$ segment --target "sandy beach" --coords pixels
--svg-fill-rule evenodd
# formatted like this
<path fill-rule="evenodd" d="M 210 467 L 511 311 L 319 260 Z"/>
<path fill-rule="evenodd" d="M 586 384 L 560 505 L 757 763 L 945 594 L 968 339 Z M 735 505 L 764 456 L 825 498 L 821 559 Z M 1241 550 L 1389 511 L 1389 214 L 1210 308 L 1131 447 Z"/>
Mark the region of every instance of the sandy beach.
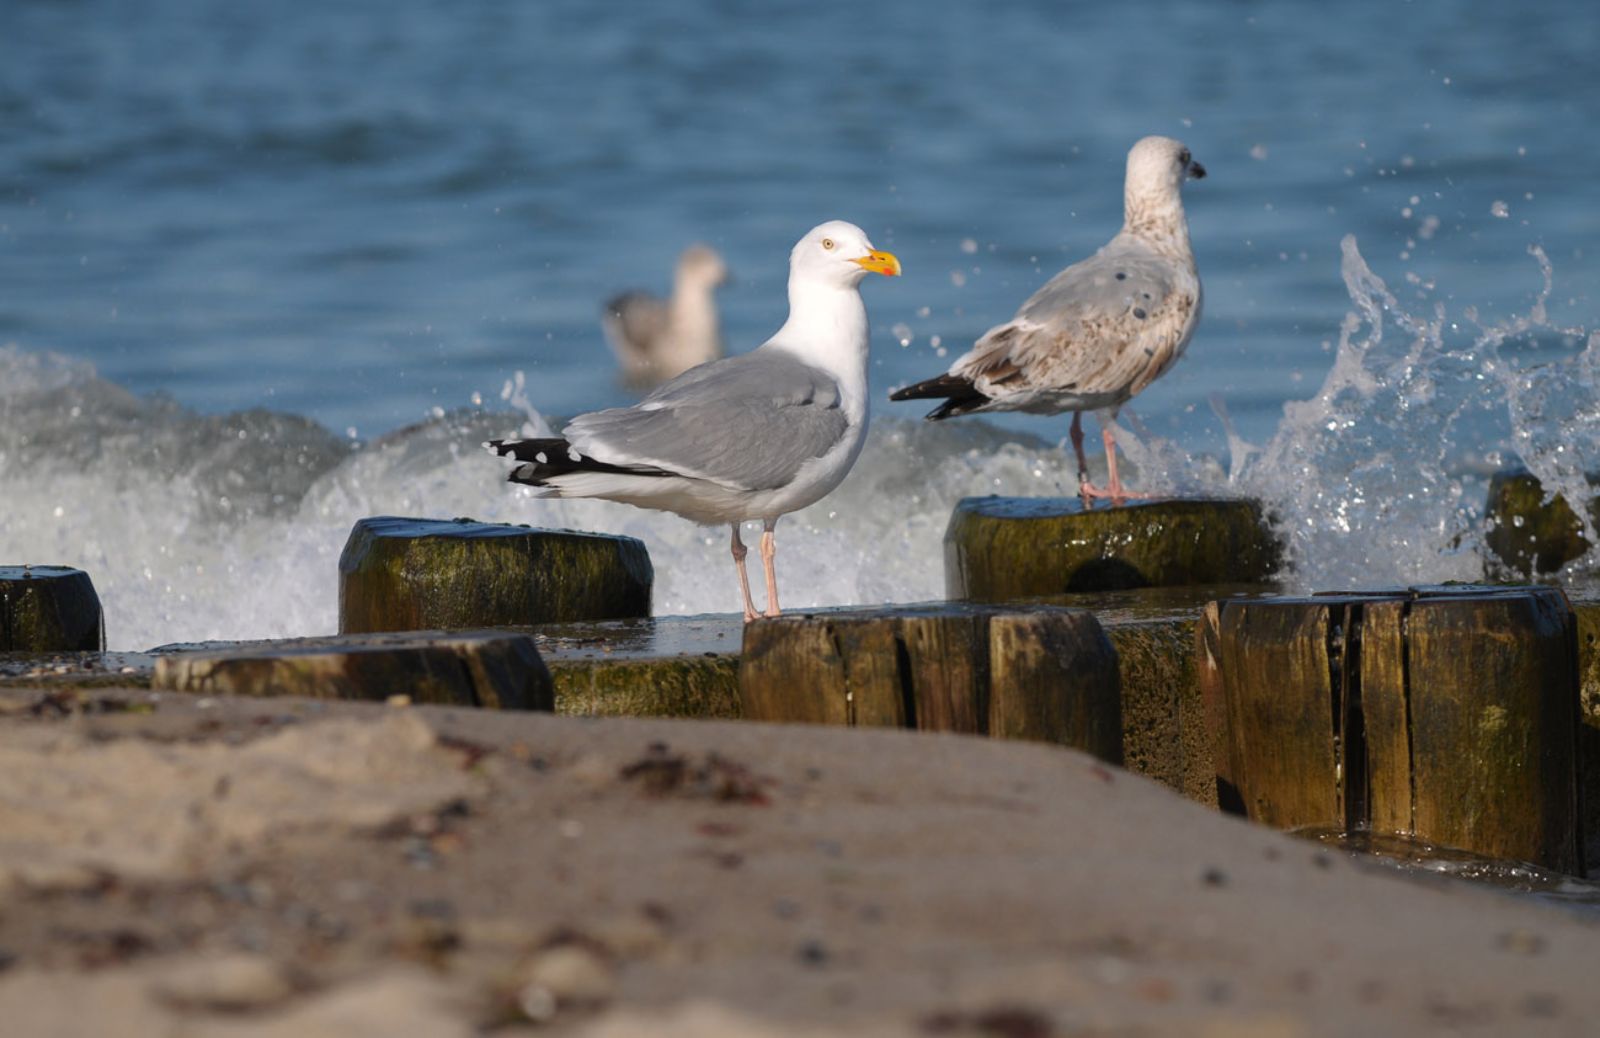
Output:
<path fill-rule="evenodd" d="M 1600 952 L 1600 929 L 1560 910 L 1461 882 L 1416 879 L 1206 810 L 1142 778 L 1057 747 L 905 732 L 711 722 L 595 720 L 392 705 L 213 699 L 118 690 L 49 694 L 16 690 L 0 701 L 0 1016 L 15 1035 L 928 1035 L 1083 1035 L 1588 1034 L 1600 1008 L 1589 965 Z"/>

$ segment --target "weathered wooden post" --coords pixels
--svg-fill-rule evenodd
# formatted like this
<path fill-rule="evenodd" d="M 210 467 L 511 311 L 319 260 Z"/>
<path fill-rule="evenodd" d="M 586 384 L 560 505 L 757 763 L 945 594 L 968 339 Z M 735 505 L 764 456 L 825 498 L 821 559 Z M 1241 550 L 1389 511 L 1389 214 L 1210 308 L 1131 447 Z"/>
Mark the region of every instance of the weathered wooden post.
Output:
<path fill-rule="evenodd" d="M 1586 862 L 1600 862 L 1600 599 L 1572 594 L 1570 598 L 1576 616 L 1579 678 L 1579 724 L 1578 728 L 1579 792 Z"/>
<path fill-rule="evenodd" d="M 1463 850 L 1581 873 L 1577 749 L 1578 701 L 1575 618 L 1563 594 L 1554 588 L 1444 587 L 1375 593 L 1229 601 L 1219 606 L 1218 651 L 1225 715 L 1228 779 L 1248 817 L 1282 828 L 1318 827 L 1407 833 Z"/>
<path fill-rule="evenodd" d="M 1080 748 L 1111 762 L 1121 761 L 1121 715 L 1115 650 L 1090 612 L 1045 606 L 1025 609 L 947 604 L 938 606 L 799 613 L 754 622 L 745 628 L 740 674 L 741 717 L 752 720 L 895 726 L 1057 742 Z"/>
<path fill-rule="evenodd" d="M 1249 584 L 1269 581 L 1281 564 L 1282 546 L 1257 503 L 1246 500 L 1157 500 L 1085 511 L 1077 498 L 1052 499 L 987 497 L 962 499 L 955 508 L 945 534 L 946 593 L 951 600 L 1000 601 L 1076 592 L 1190 584 Z"/>
<path fill-rule="evenodd" d="M 1196 607 L 1159 610 L 1141 617 L 1139 609 L 1101 608 L 1091 604 L 1117 653 L 1123 730 L 1123 766 L 1206 805 L 1216 805 L 1214 752 L 1204 718 L 1194 638 Z"/>
<path fill-rule="evenodd" d="M 1201 702 L 1201 720 L 1209 748 L 1214 774 L 1214 794 L 1216 807 L 1228 813 L 1244 815 L 1245 811 L 1233 771 L 1226 713 L 1227 701 L 1221 665 L 1221 621 L 1222 603 L 1213 601 L 1204 607 L 1195 622 L 1194 637 L 1195 676 Z"/>
<path fill-rule="evenodd" d="M 99 599 L 89 575 L 75 568 L 53 566 L 0 566 L 0 652 L 24 652 L 33 653 L 99 651 L 104 649 L 104 619 Z"/>
<path fill-rule="evenodd" d="M 525 629 L 534 639 L 555 683 L 556 712 L 570 715 L 738 719 L 738 650 L 744 624 L 737 613 L 708 616 L 671 616 L 549 625 Z"/>
<path fill-rule="evenodd" d="M 474 522 L 377 517 L 358 520 L 340 558 L 340 632 L 346 633 L 518 626 L 549 622 L 614 619 L 649 615 L 653 570 L 645 546 L 635 538 Z"/>
<path fill-rule="evenodd" d="M 400 695 L 413 702 L 488 708 L 551 711 L 555 707 L 552 679 L 531 637 L 503 632 L 418 632 L 414 633 L 328 637 L 241 645 L 227 649 L 175 653 L 158 658 L 152 679 L 152 688 L 217 695 L 278 696 L 384 701 Z"/>
<path fill-rule="evenodd" d="M 1576 793 L 1578 707 L 1574 618 L 1560 590 L 1542 588 L 1525 593 L 1424 596 L 1413 602 L 1393 626 L 1404 628 L 1406 672 L 1397 673 L 1390 659 L 1382 659 L 1390 679 L 1377 685 L 1392 695 L 1403 687 L 1405 699 L 1393 696 L 1392 713 L 1407 707 L 1410 719 L 1411 828 L 1435 841 L 1502 858 L 1529 859 L 1568 871 L 1581 871 Z M 1385 769 L 1397 778 L 1405 772 L 1398 759 Z M 1402 803 L 1398 787 L 1392 803 Z"/>

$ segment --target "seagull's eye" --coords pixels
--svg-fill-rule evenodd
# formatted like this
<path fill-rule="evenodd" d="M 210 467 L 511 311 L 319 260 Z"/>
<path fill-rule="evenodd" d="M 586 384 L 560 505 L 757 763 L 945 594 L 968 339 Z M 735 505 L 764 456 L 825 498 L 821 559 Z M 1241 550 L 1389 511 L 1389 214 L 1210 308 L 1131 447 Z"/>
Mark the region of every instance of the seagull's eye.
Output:
<path fill-rule="evenodd" d="M 1191 161 L 1191 152 L 1186 148 L 1180 152 L 1179 159 L 1180 164 L 1186 167 Z"/>
<path fill-rule="evenodd" d="M 831 238 L 824 238 L 821 243 L 823 248 L 826 250 L 833 250 L 835 243 Z"/>

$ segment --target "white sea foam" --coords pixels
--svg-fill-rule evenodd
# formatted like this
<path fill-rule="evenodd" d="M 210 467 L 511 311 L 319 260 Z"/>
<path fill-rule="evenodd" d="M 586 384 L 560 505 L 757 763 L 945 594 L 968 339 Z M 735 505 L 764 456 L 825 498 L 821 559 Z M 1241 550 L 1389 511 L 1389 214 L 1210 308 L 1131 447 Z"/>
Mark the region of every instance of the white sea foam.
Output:
<path fill-rule="evenodd" d="M 1290 543 L 1290 585 L 1317 590 L 1409 582 L 1482 579 L 1485 574 L 1484 505 L 1489 474 L 1519 463 L 1540 478 L 1547 492 L 1583 502 L 1595 494 L 1584 474 L 1600 469 L 1599 379 L 1600 335 L 1551 322 L 1546 305 L 1551 289 L 1551 265 L 1537 246 L 1530 249 L 1544 280 L 1527 313 L 1486 324 L 1471 307 L 1453 315 L 1440 297 L 1423 294 L 1412 304 L 1402 303 L 1364 261 L 1353 236 L 1342 240 L 1342 273 L 1354 307 L 1342 324 L 1334 362 L 1316 396 L 1287 404 L 1276 434 L 1238 470 L 1231 485 L 1273 503 Z M 1586 579 L 1593 568 L 1593 554 L 1568 566 L 1567 579 Z"/>
<path fill-rule="evenodd" d="M 0 512 L 0 554 L 7 560 L 78 565 L 91 573 L 105 605 L 110 646 L 135 649 L 176 641 L 294 636 L 332 632 L 337 626 L 337 558 L 355 520 L 385 514 L 478 519 L 597 530 L 636 536 L 646 542 L 656 569 L 655 608 L 658 613 L 734 611 L 740 604 L 724 530 L 700 527 L 673 516 L 600 501 L 544 500 L 504 481 L 507 465 L 479 446 L 487 438 L 536 432 L 537 415 L 472 412 L 451 413 L 352 449 L 327 432 L 315 437 L 291 421 L 298 440 L 282 432 L 283 418 L 262 412 L 222 419 L 187 414 L 166 402 L 135 399 L 71 360 L 7 349 L 0 356 L 0 480 L 6 506 Z M 940 597 L 943 587 L 941 538 L 952 506 L 964 495 L 1001 492 L 1057 493 L 1070 484 L 1067 458 L 1059 448 L 984 426 L 934 427 L 906 420 L 879 419 L 851 478 L 831 497 L 779 525 L 779 555 L 787 606 L 914 600 Z M 256 472 L 274 472 L 274 493 L 246 495 L 233 483 Z M 116 413 L 98 420 L 94 435 L 73 433 L 96 407 Z M 30 381 L 5 377 L 26 368 Z"/>
<path fill-rule="evenodd" d="M 366 515 L 458 516 L 622 533 L 644 540 L 656 567 L 655 611 L 663 614 L 737 610 L 739 601 L 723 529 L 702 528 L 670 515 L 599 501 L 544 501 L 504 481 L 507 464 L 480 448 L 484 439 L 544 431 L 522 381 L 512 380 L 502 398 L 520 412 L 452 412 L 365 444 L 354 444 L 296 416 L 257 411 L 225 416 L 198 416 L 165 399 L 135 397 L 71 358 L 0 347 L 0 561 L 78 565 L 91 573 L 105 605 L 110 647 L 136 649 L 177 641 L 309 635 L 336 629 L 337 559 L 353 522 Z M 1551 323 L 1541 294 L 1528 313 L 1490 324 L 1430 300 L 1402 305 L 1346 239 L 1343 272 L 1353 303 L 1326 379 L 1311 399 L 1289 403 L 1275 436 L 1256 447 L 1230 433 L 1231 461 L 1194 457 L 1127 417 L 1120 437 L 1140 486 L 1150 490 L 1258 495 L 1275 511 L 1290 543 L 1290 585 L 1313 589 L 1479 577 L 1483 574 L 1482 513 L 1487 473 L 1518 461 L 1574 500 L 1591 495 L 1584 473 L 1600 468 L 1600 336 Z M 779 525 L 779 562 L 787 607 L 933 599 L 943 595 L 942 536 L 952 507 L 963 496 L 986 494 L 1060 495 L 1074 484 L 1070 455 L 1058 442 L 1033 439 L 971 419 L 935 424 L 879 415 L 855 470 L 836 493 Z M 1059 434 L 1065 422 L 1040 420 L 1040 433 Z M 1566 575 L 1581 578 L 1593 565 L 1582 559 Z"/>

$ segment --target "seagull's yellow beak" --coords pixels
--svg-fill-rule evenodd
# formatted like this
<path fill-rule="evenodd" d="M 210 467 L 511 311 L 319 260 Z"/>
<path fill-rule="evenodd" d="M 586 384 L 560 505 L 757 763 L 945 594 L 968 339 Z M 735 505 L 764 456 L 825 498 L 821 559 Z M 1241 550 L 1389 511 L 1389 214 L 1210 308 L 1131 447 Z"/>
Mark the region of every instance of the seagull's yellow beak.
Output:
<path fill-rule="evenodd" d="M 901 265 L 896 256 L 891 253 L 883 251 L 874 251 L 865 256 L 852 260 L 868 271 L 888 276 L 898 276 L 901 272 Z"/>

